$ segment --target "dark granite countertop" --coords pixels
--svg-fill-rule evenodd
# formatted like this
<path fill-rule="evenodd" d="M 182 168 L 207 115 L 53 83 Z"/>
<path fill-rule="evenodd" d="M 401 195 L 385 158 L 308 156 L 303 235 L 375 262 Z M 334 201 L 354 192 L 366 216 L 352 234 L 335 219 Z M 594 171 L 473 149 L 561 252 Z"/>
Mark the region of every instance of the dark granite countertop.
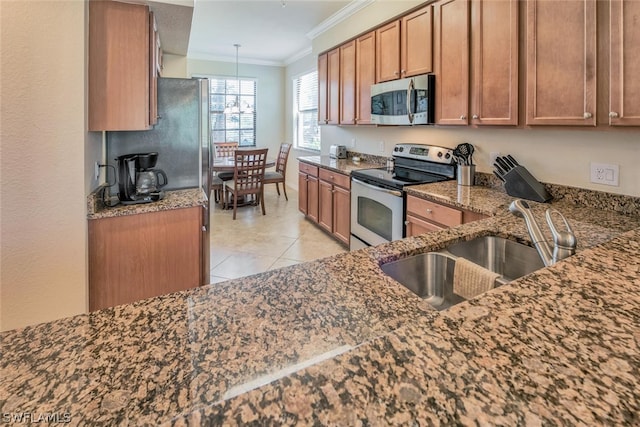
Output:
<path fill-rule="evenodd" d="M 530 241 L 522 220 L 505 211 L 510 199 L 499 191 L 478 187 L 460 188 L 450 183 L 412 187 L 412 194 L 483 212 L 491 217 L 452 228 L 244 278 L 172 294 L 0 334 L 0 413 L 69 413 L 72 424 L 173 425 L 408 425 L 427 424 L 540 425 L 636 425 L 640 423 L 640 337 L 640 217 L 580 206 L 561 199 L 553 203 L 570 220 L 579 241 L 577 255 L 439 313 L 381 271 L 380 263 L 408 255 L 440 249 L 453 242 L 489 234 Z M 533 204 L 538 215 L 549 205 Z"/>
<path fill-rule="evenodd" d="M 306 156 L 298 157 L 298 160 L 303 162 L 312 164 L 344 174 L 350 174 L 352 170 L 375 168 L 383 166 L 380 160 L 372 156 L 363 156 L 360 161 L 354 162 L 352 155 L 345 159 L 334 159 L 327 155 L 323 156 Z"/>
<path fill-rule="evenodd" d="M 183 189 L 166 191 L 163 199 L 155 202 L 129 205 L 119 205 L 112 207 L 106 207 L 98 202 L 97 192 L 91 193 L 87 199 L 87 215 L 88 219 L 97 219 L 115 217 L 145 213 L 192 207 L 205 205 L 207 201 L 207 197 L 200 188 Z"/>

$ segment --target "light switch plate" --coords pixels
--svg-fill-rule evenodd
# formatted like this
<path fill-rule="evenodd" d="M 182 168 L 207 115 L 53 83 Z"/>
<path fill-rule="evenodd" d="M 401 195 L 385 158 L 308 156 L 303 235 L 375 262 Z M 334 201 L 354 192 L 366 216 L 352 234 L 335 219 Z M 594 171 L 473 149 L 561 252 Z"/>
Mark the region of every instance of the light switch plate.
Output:
<path fill-rule="evenodd" d="M 591 182 L 605 185 L 614 186 L 619 186 L 619 165 L 614 164 L 610 164 L 598 163 L 590 162 L 590 170 Z"/>

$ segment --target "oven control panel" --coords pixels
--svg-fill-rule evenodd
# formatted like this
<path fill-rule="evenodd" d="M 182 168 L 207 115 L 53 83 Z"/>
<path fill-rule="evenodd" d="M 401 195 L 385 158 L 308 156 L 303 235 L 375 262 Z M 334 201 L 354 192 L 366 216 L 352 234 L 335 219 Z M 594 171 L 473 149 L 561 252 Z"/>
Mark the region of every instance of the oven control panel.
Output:
<path fill-rule="evenodd" d="M 393 150 L 393 156 L 411 159 L 448 164 L 453 164 L 454 162 L 453 150 L 445 147 L 422 144 L 396 144 Z"/>

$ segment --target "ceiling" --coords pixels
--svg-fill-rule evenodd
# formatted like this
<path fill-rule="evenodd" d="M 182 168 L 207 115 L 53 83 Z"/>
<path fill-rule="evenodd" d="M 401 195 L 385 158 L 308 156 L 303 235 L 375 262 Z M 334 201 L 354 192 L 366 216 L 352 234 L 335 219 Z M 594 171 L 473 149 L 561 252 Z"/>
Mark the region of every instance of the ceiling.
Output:
<path fill-rule="evenodd" d="M 234 62 L 236 57 L 235 43 L 242 45 L 238 51 L 240 62 L 270 65 L 285 65 L 309 52 L 311 48 L 311 39 L 336 23 L 370 3 L 372 0 L 283 0 L 251 0 L 195 0 L 191 2 L 182 0 L 158 0 L 148 2 L 156 17 L 163 51 L 167 53 L 186 55 L 191 58 Z"/>

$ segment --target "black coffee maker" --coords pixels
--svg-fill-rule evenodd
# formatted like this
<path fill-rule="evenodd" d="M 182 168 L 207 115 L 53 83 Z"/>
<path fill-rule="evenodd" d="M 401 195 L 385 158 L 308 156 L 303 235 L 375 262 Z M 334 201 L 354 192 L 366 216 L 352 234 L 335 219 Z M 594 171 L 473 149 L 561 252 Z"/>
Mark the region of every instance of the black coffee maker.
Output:
<path fill-rule="evenodd" d="M 153 169 L 156 164 L 158 156 L 157 152 L 146 153 L 130 154 L 120 156 L 115 159 L 118 165 L 118 178 L 119 190 L 118 197 L 121 203 L 128 204 L 148 203 L 160 200 L 164 197 L 164 192 L 160 189 L 168 184 L 167 176 L 164 171 L 157 169 Z"/>

